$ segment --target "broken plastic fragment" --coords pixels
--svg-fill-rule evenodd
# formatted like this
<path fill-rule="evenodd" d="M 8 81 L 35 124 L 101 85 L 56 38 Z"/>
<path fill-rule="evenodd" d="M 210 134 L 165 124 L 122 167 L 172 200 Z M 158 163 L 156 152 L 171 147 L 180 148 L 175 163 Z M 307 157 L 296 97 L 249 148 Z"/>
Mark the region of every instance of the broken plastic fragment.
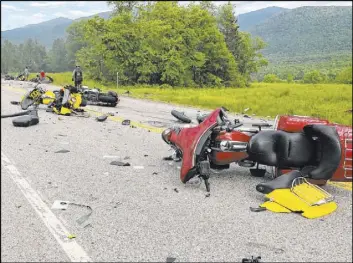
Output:
<path fill-rule="evenodd" d="M 128 120 L 123 120 L 122 123 L 122 125 L 130 125 L 130 120 L 126 119 Z"/>
<path fill-rule="evenodd" d="M 103 115 L 96 118 L 96 120 L 100 122 L 106 121 L 105 120 L 109 117 L 107 115 Z"/>
<path fill-rule="evenodd" d="M 60 150 L 54 153 L 66 153 L 71 151 L 64 149 L 62 150 Z"/>
<path fill-rule="evenodd" d="M 109 164 L 113 165 L 122 166 L 130 166 L 130 165 L 127 161 L 126 163 L 118 161 L 113 161 Z"/>

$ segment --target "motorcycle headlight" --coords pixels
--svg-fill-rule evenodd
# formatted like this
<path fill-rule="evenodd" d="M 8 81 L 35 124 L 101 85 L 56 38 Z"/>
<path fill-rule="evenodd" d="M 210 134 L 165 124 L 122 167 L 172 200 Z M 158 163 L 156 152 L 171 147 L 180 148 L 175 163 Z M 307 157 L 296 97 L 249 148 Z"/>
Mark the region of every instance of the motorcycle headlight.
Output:
<path fill-rule="evenodd" d="M 162 132 L 162 138 L 165 142 L 169 144 L 169 140 L 172 132 L 172 129 L 170 128 L 167 129 Z"/>

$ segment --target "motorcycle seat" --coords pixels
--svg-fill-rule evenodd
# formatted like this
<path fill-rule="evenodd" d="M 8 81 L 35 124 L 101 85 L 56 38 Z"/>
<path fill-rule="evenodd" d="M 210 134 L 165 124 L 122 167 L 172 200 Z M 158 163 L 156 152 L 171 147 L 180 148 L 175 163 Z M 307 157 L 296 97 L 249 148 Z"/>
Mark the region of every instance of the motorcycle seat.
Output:
<path fill-rule="evenodd" d="M 256 190 L 264 194 L 267 194 L 275 190 L 280 189 L 290 189 L 294 180 L 295 179 L 303 176 L 300 171 L 296 170 L 294 170 L 290 172 L 278 177 L 271 181 L 258 184 L 256 187 Z"/>
<path fill-rule="evenodd" d="M 334 127 L 323 125 L 314 125 L 306 125 L 301 132 L 291 133 L 283 131 L 262 131 L 255 135 L 251 138 L 247 147 L 247 151 L 249 155 L 249 159 L 265 165 L 274 166 L 280 168 L 301 169 L 307 166 L 314 166 L 315 168 L 308 172 L 309 177 L 313 179 L 323 179 L 327 180 L 331 178 L 338 167 L 341 159 L 341 147 L 338 134 Z"/>

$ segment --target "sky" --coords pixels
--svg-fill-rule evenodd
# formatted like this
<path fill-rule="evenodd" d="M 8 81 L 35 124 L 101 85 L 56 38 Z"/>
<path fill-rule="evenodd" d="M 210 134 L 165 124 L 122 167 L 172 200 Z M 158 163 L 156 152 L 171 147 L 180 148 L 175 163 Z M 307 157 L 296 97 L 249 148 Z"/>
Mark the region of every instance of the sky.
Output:
<path fill-rule="evenodd" d="M 66 17 L 72 19 L 93 15 L 101 12 L 110 11 L 111 9 L 105 1 L 52 1 L 1 1 L 1 31 L 8 30 L 25 26 L 29 24 L 35 24 L 60 17 Z M 231 1 L 236 4 L 236 13 L 239 14 L 245 13 L 272 6 L 282 7 L 291 9 L 303 6 L 352 6 L 352 1 Z M 224 3 L 228 1 L 219 1 L 214 3 L 218 5 Z M 185 1 L 180 4 L 187 4 L 192 1 Z"/>

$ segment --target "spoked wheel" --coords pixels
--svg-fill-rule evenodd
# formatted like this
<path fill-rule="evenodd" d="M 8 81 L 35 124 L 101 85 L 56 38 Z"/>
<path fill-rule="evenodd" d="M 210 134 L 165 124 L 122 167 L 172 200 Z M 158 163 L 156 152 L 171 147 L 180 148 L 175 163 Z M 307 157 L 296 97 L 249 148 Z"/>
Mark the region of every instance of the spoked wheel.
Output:
<path fill-rule="evenodd" d="M 172 110 L 171 113 L 174 117 L 181 121 L 185 123 L 191 123 L 191 119 L 186 116 L 183 112 L 175 111 L 177 110 Z"/>

